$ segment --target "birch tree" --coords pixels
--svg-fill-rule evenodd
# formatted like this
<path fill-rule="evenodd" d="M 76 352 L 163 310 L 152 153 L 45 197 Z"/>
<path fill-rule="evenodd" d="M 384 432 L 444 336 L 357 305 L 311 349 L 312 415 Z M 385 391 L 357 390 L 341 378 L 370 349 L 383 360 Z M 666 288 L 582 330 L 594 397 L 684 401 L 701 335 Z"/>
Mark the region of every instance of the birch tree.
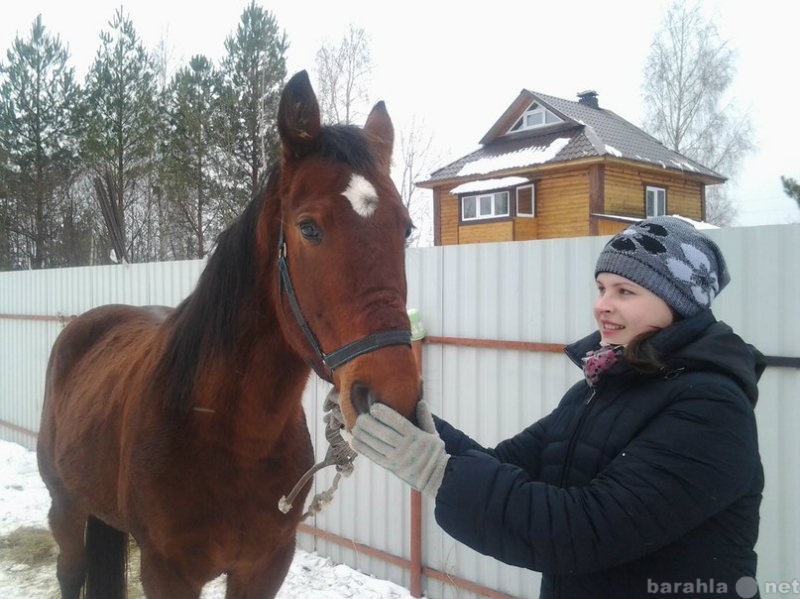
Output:
<path fill-rule="evenodd" d="M 421 189 L 416 186 L 416 181 L 427 178 L 436 163 L 441 162 L 441 158 L 433 152 L 433 138 L 423 122 L 414 117 L 408 129 L 401 129 L 395 151 L 395 178 L 402 200 L 409 212 L 415 227 L 408 241 L 408 246 L 428 245 L 432 243 L 431 232 L 432 224 L 431 219 L 432 199 L 430 191 Z"/>
<path fill-rule="evenodd" d="M 372 67 L 368 37 L 364 29 L 351 24 L 347 33 L 340 41 L 338 46 L 329 43 L 322 46 L 317 52 L 315 61 L 319 103 L 323 121 L 330 124 L 349 124 L 358 123 L 364 119 L 369 108 L 369 80 Z"/>
<path fill-rule="evenodd" d="M 653 42 L 645 66 L 643 87 L 646 113 L 644 128 L 668 147 L 733 180 L 746 154 L 754 148 L 752 123 L 748 115 L 741 112 L 735 102 L 727 94 L 736 72 L 736 52 L 727 41 L 722 40 L 715 25 L 704 17 L 698 4 L 689 7 L 684 0 L 678 0 L 670 6 Z M 722 226 L 730 224 L 737 214 L 736 205 L 725 188 L 720 185 L 706 188 L 706 221 Z"/>

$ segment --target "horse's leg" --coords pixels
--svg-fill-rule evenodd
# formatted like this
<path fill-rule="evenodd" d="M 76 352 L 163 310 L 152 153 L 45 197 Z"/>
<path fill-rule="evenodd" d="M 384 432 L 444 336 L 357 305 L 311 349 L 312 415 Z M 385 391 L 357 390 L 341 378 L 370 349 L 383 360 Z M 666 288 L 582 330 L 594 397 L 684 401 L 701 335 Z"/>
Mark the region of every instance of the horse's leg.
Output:
<path fill-rule="evenodd" d="M 184 576 L 182 572 L 167 560 L 145 546 L 140 546 L 141 572 L 141 581 L 145 596 L 151 599 L 199 599 L 202 589 L 202 584 L 193 583 Z"/>
<path fill-rule="evenodd" d="M 265 562 L 262 568 L 253 570 L 249 575 L 239 572 L 233 572 L 227 577 L 226 599 L 274 599 L 283 583 L 294 557 L 295 551 L 295 540 L 293 537 L 289 542 L 275 551 L 269 561 Z"/>
<path fill-rule="evenodd" d="M 54 538 L 59 548 L 59 554 L 57 560 L 57 576 L 61 592 L 62 599 L 78 599 L 85 581 L 87 565 L 84 542 L 85 528 L 88 516 L 74 507 L 69 499 L 63 494 L 53 493 L 53 500 L 49 513 L 49 523 Z"/>

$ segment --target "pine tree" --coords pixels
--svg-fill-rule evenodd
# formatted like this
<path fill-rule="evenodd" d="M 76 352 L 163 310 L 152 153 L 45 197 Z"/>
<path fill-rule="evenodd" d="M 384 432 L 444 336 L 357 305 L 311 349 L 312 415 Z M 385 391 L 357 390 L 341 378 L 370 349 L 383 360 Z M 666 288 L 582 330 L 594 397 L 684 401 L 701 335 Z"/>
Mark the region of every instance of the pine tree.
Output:
<path fill-rule="evenodd" d="M 794 179 L 781 176 L 781 179 L 784 191 L 788 196 L 796 201 L 798 205 L 798 208 L 800 208 L 800 184 Z"/>
<path fill-rule="evenodd" d="M 80 89 L 74 79 L 74 70 L 67 65 L 69 57 L 58 36 L 49 35 L 40 16 L 36 16 L 27 39 L 16 38 L 7 53 L 8 64 L 0 64 L 0 204 L 0 224 L 3 228 L 0 245 L 0 268 L 34 268 L 71 263 L 59 250 L 60 245 L 74 244 L 76 240 L 65 240 L 64 215 L 71 210 L 64 196 L 78 168 L 77 157 L 75 116 L 80 99 Z"/>
<path fill-rule="evenodd" d="M 240 212 L 242 207 L 259 187 L 261 175 L 268 166 L 274 163 L 277 157 L 278 140 L 276 127 L 278 103 L 286 74 L 286 50 L 288 46 L 285 33 L 280 32 L 275 16 L 251 2 L 242 14 L 237 31 L 225 40 L 226 53 L 221 68 L 224 78 L 221 100 L 221 115 L 216 127 L 223 137 L 224 149 L 228 159 L 222 174 L 227 191 L 223 217 L 227 222 Z"/>
<path fill-rule="evenodd" d="M 202 258 L 207 253 L 210 243 L 219 231 L 221 224 L 215 201 L 219 194 L 216 183 L 217 173 L 218 142 L 213 124 L 218 104 L 219 75 L 205 56 L 193 56 L 188 65 L 175 74 L 169 86 L 165 108 L 168 126 L 164 135 L 163 163 L 161 180 L 169 226 L 172 255 L 178 258 Z"/>
<path fill-rule="evenodd" d="M 117 260 L 129 260 L 144 252 L 141 232 L 150 228 L 147 219 L 152 217 L 147 184 L 149 175 L 153 170 L 155 140 L 159 127 L 159 114 L 155 64 L 139 40 L 132 22 L 120 8 L 116 10 L 108 31 L 103 31 L 100 36 L 101 46 L 88 74 L 86 85 L 86 135 L 84 141 L 84 158 L 91 172 L 94 186 L 112 241 Z"/>

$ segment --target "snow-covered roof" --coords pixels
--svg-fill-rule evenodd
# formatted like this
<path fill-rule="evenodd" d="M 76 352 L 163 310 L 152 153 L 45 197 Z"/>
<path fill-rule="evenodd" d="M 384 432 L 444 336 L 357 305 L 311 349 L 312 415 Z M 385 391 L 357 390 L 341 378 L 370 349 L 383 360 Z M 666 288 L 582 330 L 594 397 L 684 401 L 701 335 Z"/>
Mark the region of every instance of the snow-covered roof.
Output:
<path fill-rule="evenodd" d="M 516 176 L 510 176 L 512 177 L 496 178 L 472 181 L 462 184 L 452 189 L 450 193 L 454 195 L 469 193 L 477 193 L 490 190 L 517 186 L 529 182 L 528 178 Z"/>
<path fill-rule="evenodd" d="M 685 221 L 689 223 L 699 230 L 708 229 L 719 229 L 719 227 L 710 223 L 703 221 L 699 221 L 677 214 L 672 214 L 671 216 Z M 593 213 L 592 216 L 602 218 L 606 218 L 617 221 L 624 222 L 628 222 L 632 224 L 639 222 L 644 219 L 637 217 L 629 217 L 597 213 Z"/>
<path fill-rule="evenodd" d="M 692 224 L 695 228 L 699 230 L 706 229 L 719 229 L 719 227 L 710 223 L 702 221 L 697 221 L 687 217 L 678 214 L 674 214 L 670 216 L 672 216 L 683 220 Z"/>
<path fill-rule="evenodd" d="M 718 173 L 670 149 L 642 130 L 609 110 L 579 102 L 569 101 L 524 89 L 482 139 L 480 148 L 433 172 L 430 179 L 419 184 L 427 187 L 434 182 L 495 173 L 502 177 L 503 171 L 545 164 L 560 163 L 595 157 L 605 157 L 645 163 L 655 167 L 703 177 L 710 184 L 725 182 L 725 178 Z M 512 130 L 521 115 L 530 105 L 534 101 L 562 118 L 561 122 L 519 131 Z"/>
<path fill-rule="evenodd" d="M 557 138 L 544 145 L 528 147 L 513 151 L 485 157 L 466 164 L 460 169 L 456 176 L 467 176 L 479 174 L 485 174 L 493 172 L 545 163 L 554 158 L 569 142 L 569 138 Z"/>

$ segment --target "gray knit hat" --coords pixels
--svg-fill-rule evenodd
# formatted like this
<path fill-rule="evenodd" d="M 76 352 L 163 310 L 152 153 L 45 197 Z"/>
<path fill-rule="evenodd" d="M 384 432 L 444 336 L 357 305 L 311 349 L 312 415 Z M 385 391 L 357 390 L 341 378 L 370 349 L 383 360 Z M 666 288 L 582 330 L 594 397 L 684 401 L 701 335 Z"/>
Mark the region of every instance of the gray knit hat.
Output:
<path fill-rule="evenodd" d="M 611 239 L 600 254 L 595 269 L 595 275 L 604 272 L 620 275 L 644 287 L 658 296 L 683 317 L 691 316 L 710 306 L 714 299 L 730 280 L 724 258 L 717 245 L 688 222 L 680 218 L 668 216 L 659 216 L 644 220 L 630 226 Z"/>

